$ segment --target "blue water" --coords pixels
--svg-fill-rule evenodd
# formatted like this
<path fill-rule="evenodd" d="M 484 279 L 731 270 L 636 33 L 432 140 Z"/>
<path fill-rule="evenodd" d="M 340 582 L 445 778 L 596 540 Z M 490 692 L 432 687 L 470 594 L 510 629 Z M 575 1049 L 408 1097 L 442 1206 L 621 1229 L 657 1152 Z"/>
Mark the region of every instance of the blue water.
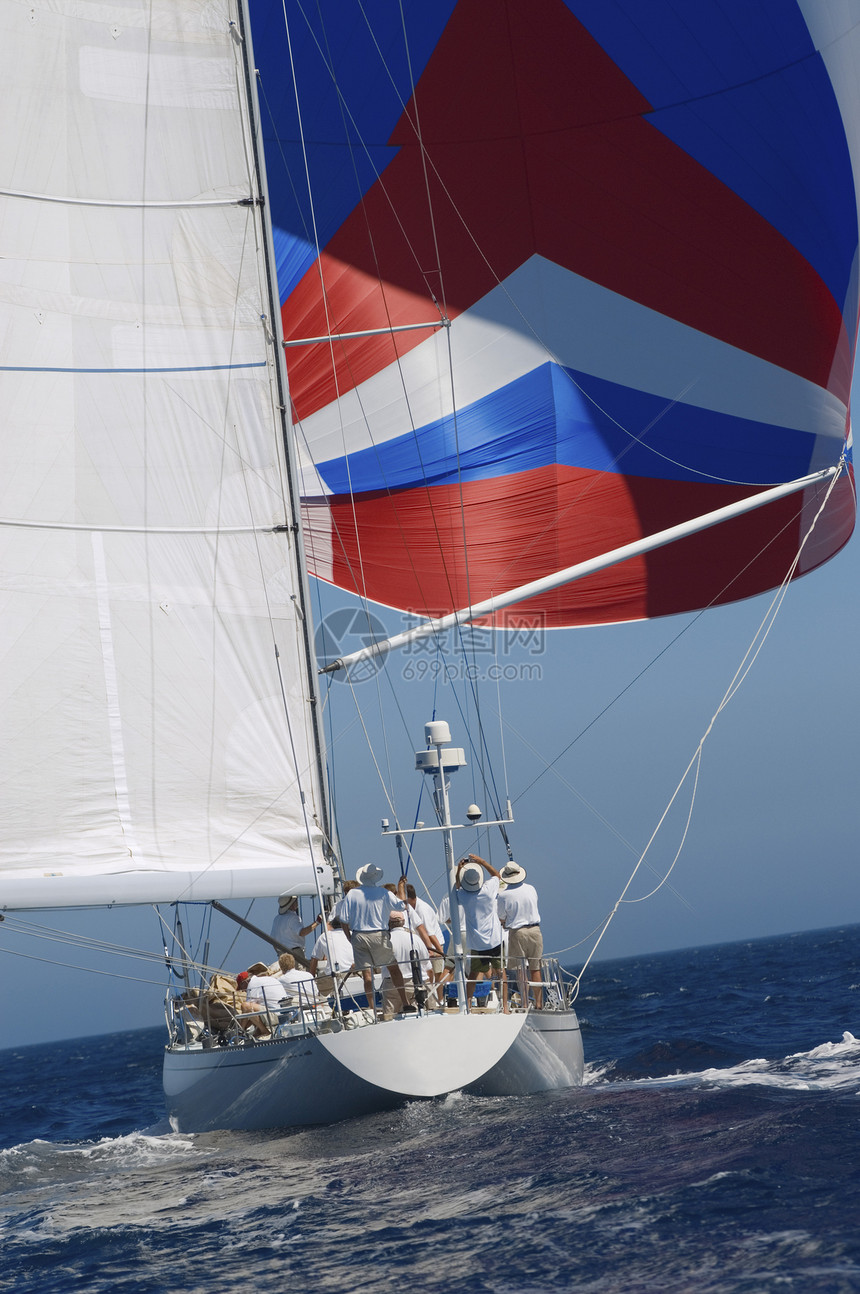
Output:
<path fill-rule="evenodd" d="M 860 1040 L 860 925 L 839 929 L 598 964 L 588 975 L 579 1004 L 589 1065 L 584 1089 L 515 1100 L 454 1097 L 324 1128 L 265 1134 L 172 1135 L 162 1122 L 159 1029 L 3 1052 L 0 1140 L 1 1289 L 23 1294 L 60 1291 L 311 1292 L 530 1294 L 564 1290 L 621 1294 L 655 1291 L 860 1291 Z"/>

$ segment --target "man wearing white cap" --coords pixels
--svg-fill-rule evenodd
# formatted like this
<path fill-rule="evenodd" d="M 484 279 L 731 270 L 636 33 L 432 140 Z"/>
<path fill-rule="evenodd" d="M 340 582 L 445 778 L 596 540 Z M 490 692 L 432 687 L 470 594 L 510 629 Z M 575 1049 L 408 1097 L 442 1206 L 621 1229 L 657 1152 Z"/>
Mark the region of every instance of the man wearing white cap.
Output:
<path fill-rule="evenodd" d="M 321 921 L 321 917 L 302 929 L 297 896 L 282 894 L 279 898 L 279 912 L 273 923 L 271 936 L 296 958 L 297 963 L 307 968 L 304 939 Z"/>
<path fill-rule="evenodd" d="M 534 983 L 535 1008 L 541 1010 L 542 1004 L 541 961 L 543 946 L 537 893 L 533 885 L 525 883 L 526 870 L 512 860 L 504 866 L 499 874 L 505 888 L 500 891 L 497 902 L 499 917 L 509 936 L 508 951 L 509 960 L 516 964 L 521 999 L 524 1007 L 528 1005 L 528 980 Z M 528 964 L 528 978 L 524 971 Z"/>
<path fill-rule="evenodd" d="M 490 863 L 476 855 L 470 854 L 459 862 L 456 875 L 459 904 L 465 920 L 467 945 L 470 952 L 467 987 L 467 996 L 470 1001 L 480 972 L 500 972 L 502 964 L 502 932 L 496 905 L 499 888 L 499 873 Z M 481 868 L 489 874 L 484 878 Z"/>
<path fill-rule="evenodd" d="M 361 970 L 368 1004 L 376 1015 L 373 981 L 374 968 L 388 967 L 391 980 L 400 997 L 403 1012 L 417 1011 L 415 1005 L 408 1002 L 402 974 L 398 965 L 389 932 L 389 918 L 392 911 L 405 912 L 406 903 L 382 886 L 383 870 L 371 862 L 356 872 L 357 886 L 346 894 L 338 911 L 347 937 L 352 942 L 355 968 Z"/>

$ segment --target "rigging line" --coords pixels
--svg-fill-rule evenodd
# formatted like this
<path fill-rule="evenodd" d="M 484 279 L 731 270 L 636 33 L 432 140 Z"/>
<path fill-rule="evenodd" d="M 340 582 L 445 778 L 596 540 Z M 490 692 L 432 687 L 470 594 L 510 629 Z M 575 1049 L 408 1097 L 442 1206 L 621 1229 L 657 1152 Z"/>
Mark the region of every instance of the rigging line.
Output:
<path fill-rule="evenodd" d="M 412 549 L 402 524 L 397 505 L 397 492 L 386 480 L 386 468 L 373 435 L 360 390 L 360 384 L 355 382 L 348 350 L 342 339 L 339 344 L 341 361 L 352 379 L 351 390 L 357 403 L 365 429 L 390 501 L 401 539 L 403 551 L 406 555 L 418 590 L 422 589 L 422 579 L 412 557 Z M 341 433 L 353 518 L 353 527 L 359 559 L 360 577 L 356 577 L 342 534 L 329 505 L 329 514 L 332 526 L 337 535 L 343 559 L 350 573 L 354 592 L 360 598 L 366 598 L 359 527 L 357 523 L 349 457 L 345 443 L 345 436 L 340 403 L 341 399 L 334 356 L 334 336 L 329 341 Z M 413 440 L 428 500 L 430 503 L 430 485 L 400 357 L 395 346 L 395 361 L 407 411 Z M 437 546 L 442 562 L 442 570 L 453 606 L 456 601 L 448 569 L 444 562 L 445 549 L 435 511 L 431 506 L 430 515 Z M 377 271 L 385 312 L 391 323 L 387 298 L 384 291 L 372 229 L 366 219 L 365 225 Z M 315 462 L 313 453 L 302 428 L 300 433 L 310 461 L 322 486 L 321 495 L 326 496 L 326 486 Z M 300 423 L 293 403 L 293 421 L 298 431 Z M 327 298 L 320 271 L 320 279 L 328 317 Z M 424 612 L 429 616 L 429 601 L 424 598 Z M 320 255 L 318 243 L 316 247 L 318 262 Z M 363 193 L 359 199 L 364 210 Z"/>
<path fill-rule="evenodd" d="M 390 695 L 396 709 L 401 722 L 404 733 L 411 743 L 412 739 L 412 732 L 406 719 L 403 709 L 398 691 L 395 687 L 388 671 L 384 667 L 378 672 L 383 675 L 388 686 Z"/>
<path fill-rule="evenodd" d="M 597 934 L 607 917 L 603 917 L 587 934 L 573 944 L 544 954 L 544 956 L 551 958 L 557 958 L 568 952 L 575 950 L 585 944 Z M 575 975 L 561 967 L 562 974 L 567 975 L 570 979 L 575 980 Z"/>
<path fill-rule="evenodd" d="M 698 620 L 717 604 L 732 586 L 794 523 L 803 512 L 802 504 L 796 513 L 785 522 L 731 579 L 723 587 L 706 606 L 701 608 L 689 621 L 589 722 L 558 754 L 514 799 L 513 803 L 518 803 L 536 784 L 603 716 L 626 692 L 630 690 L 649 669 L 678 642 L 681 637 L 698 622 Z M 830 489 L 841 478 L 837 475 L 830 483 Z"/>
<path fill-rule="evenodd" d="M 690 761 L 651 835 L 625 886 L 612 909 L 595 943 L 575 981 L 577 994 L 582 976 L 593 957 L 612 920 L 623 903 L 637 873 L 671 809 L 692 768 L 700 763 L 703 747 L 714 727 L 719 716 L 736 694 L 759 655 L 778 615 L 804 549 L 821 517 L 839 476 L 834 476 L 829 483 L 829 487 L 798 548 L 795 556 L 764 614 L 753 638 L 718 706 L 706 728 Z M 670 868 L 670 873 L 677 860 L 677 854 Z"/>
<path fill-rule="evenodd" d="M 345 669 L 346 679 L 352 695 L 357 717 L 365 737 L 365 741 L 383 791 L 384 796 L 392 816 L 396 821 L 398 817 L 394 802 L 385 784 L 362 713 L 357 700 L 353 683 L 350 675 L 349 668 Z"/>
<path fill-rule="evenodd" d="M 388 483 L 385 462 L 380 456 L 380 447 L 374 438 L 359 390 L 354 386 L 353 391 L 387 496 L 391 505 L 401 543 L 402 551 L 406 556 L 416 587 L 423 600 L 423 614 L 428 618 L 433 618 L 429 600 L 422 592 L 422 576 L 414 561 L 411 543 L 404 529 L 398 506 L 398 489 Z M 399 355 L 396 362 L 414 446 L 421 471 L 422 482 L 429 508 L 429 514 L 444 579 L 452 606 L 458 602 L 451 580 L 451 575 L 445 560 L 446 551 L 431 493 L 432 485 L 428 477 L 421 444 L 414 420 L 401 362 Z M 337 537 L 340 555 L 350 575 L 353 593 L 358 597 L 366 600 L 366 593 L 363 589 L 363 578 L 356 575 L 342 532 L 331 508 L 331 502 L 327 502 L 331 527 Z M 295 425 L 321 486 L 320 494 L 328 500 L 327 487 L 315 461 L 312 449 L 300 421 L 296 420 Z M 349 491 L 353 507 L 353 531 L 359 544 L 359 531 L 355 516 L 354 497 L 350 478 Z M 343 359 L 348 371 L 352 371 L 348 356 L 344 355 Z M 344 454 L 349 477 L 348 454 Z"/>
<path fill-rule="evenodd" d="M 352 565 L 337 521 L 329 506 L 329 518 L 334 532 L 340 545 L 341 554 L 348 570 L 353 577 L 353 591 L 367 611 L 369 600 L 364 596 L 352 571 Z M 421 588 L 421 579 L 412 559 L 411 546 L 407 541 L 396 507 L 396 497 L 390 487 L 386 487 L 390 497 L 395 501 L 394 514 L 397 521 L 399 531 L 417 587 Z M 313 462 L 313 456 L 301 423 L 297 421 L 294 425 L 301 436 L 310 461 Z M 444 631 L 434 631 L 429 639 L 435 643 L 438 656 L 442 654 L 442 642 Z M 409 734 L 409 729 L 403 717 L 399 699 L 386 671 L 386 679 L 401 715 L 405 731 Z M 444 555 L 435 513 L 431 508 L 431 515 L 440 555 Z M 451 599 L 455 601 L 449 573 L 443 562 L 443 570 Z M 318 468 L 314 462 L 314 469 L 321 484 L 324 485 Z M 425 474 L 425 488 L 429 491 Z M 418 445 L 419 459 L 421 450 Z M 438 686 L 438 674 L 436 680 Z M 462 707 L 460 711 L 462 717 Z"/>
<path fill-rule="evenodd" d="M 477 678 L 470 677 L 467 671 L 467 677 L 464 681 L 472 691 L 477 717 L 479 746 L 477 753 L 466 716 L 460 707 L 460 713 L 464 720 L 470 750 L 477 759 L 481 770 L 481 783 L 484 793 L 488 795 L 496 817 L 501 819 L 501 802 L 496 785 L 494 770 L 485 728 L 480 715 L 477 697 Z M 481 626 L 458 623 L 455 627 L 460 639 L 464 660 L 468 654 L 462 639 L 467 631 L 473 644 L 473 661 L 475 654 L 474 642 L 478 632 L 483 631 Z M 452 693 L 457 697 L 452 678 L 445 677 L 445 681 L 452 682 Z M 488 631 L 492 634 L 495 643 L 495 627 L 491 626 Z M 500 830 L 507 843 L 506 830 L 502 825 Z M 489 782 L 485 770 L 485 759 L 489 770 Z M 473 666 L 476 676 L 477 665 Z"/>
<path fill-rule="evenodd" d="M 360 203 L 365 216 L 365 226 L 377 272 L 377 278 L 380 288 L 382 300 L 386 315 L 389 320 L 389 325 L 393 326 L 387 297 L 385 293 L 383 280 L 379 270 L 379 263 L 373 231 L 370 222 L 367 218 L 364 194 L 364 189 L 359 180 L 354 158 L 354 152 L 350 140 L 350 134 L 347 128 L 347 119 L 364 151 L 366 158 L 372 162 L 369 149 L 361 134 L 344 98 L 334 72 L 334 62 L 326 40 L 326 49 L 325 54 L 311 27 L 306 15 L 299 5 L 309 32 L 325 65 L 333 84 L 341 113 L 341 119 L 344 126 L 344 133 L 349 149 L 349 154 L 353 164 L 353 171 Z M 371 25 L 364 10 L 360 9 L 369 34 L 376 48 L 383 67 L 388 74 L 389 80 L 394 84 L 385 59 L 379 46 Z M 402 233 L 407 244 L 411 251 L 417 267 L 421 270 L 420 262 L 393 205 L 389 198 L 389 207 L 397 219 Z M 379 463 L 378 448 L 373 441 L 368 419 L 364 413 L 363 403 L 359 394 L 357 385 L 354 381 L 352 388 L 355 393 L 361 409 L 366 428 L 376 451 L 377 462 Z M 409 401 L 399 356 L 395 348 L 396 361 L 408 409 Z M 427 192 L 429 214 L 434 233 L 434 242 L 436 241 L 435 230 L 435 222 L 428 187 Z M 404 27 L 404 36 L 407 61 L 410 71 L 410 79 L 414 87 L 414 80 L 412 76 L 411 63 Z M 347 349 L 343 347 L 342 358 L 351 374 L 351 365 Z M 422 460 L 420 448 L 416 443 L 422 467 L 422 474 L 426 484 L 427 476 Z M 323 32 L 327 33 L 327 29 L 318 5 L 317 9 Z M 412 426 L 413 437 L 417 433 L 410 409 L 410 419 Z M 377 180 L 381 182 L 381 174 L 372 163 Z M 441 310 L 440 315 L 440 323 L 444 324 L 447 316 Z M 434 302 L 436 302 L 435 294 L 428 284 L 428 289 Z M 320 253 L 319 244 L 315 243 L 318 257 Z M 404 548 L 408 553 L 409 549 L 404 538 Z M 406 107 L 400 99 L 401 107 Z M 426 272 L 422 271 L 422 275 L 426 278 Z M 420 581 L 417 579 L 418 586 L 420 589 Z M 404 18 L 401 9 L 401 20 Z M 441 280 L 441 269 L 438 273 Z M 390 487 L 386 487 L 389 491 L 391 495 Z M 421 146 L 423 154 L 423 141 Z M 413 133 L 415 128 L 413 124 Z M 440 543 L 440 552 L 442 551 Z"/>
<path fill-rule="evenodd" d="M 473 693 L 478 724 L 481 776 L 481 784 L 484 791 L 489 797 L 497 818 L 502 818 L 501 802 L 496 783 L 494 768 L 485 727 L 479 711 L 477 681 L 477 665 L 474 666 L 476 678 L 468 680 Z M 478 633 L 484 632 L 483 626 L 475 624 L 465 624 L 458 622 L 455 629 L 461 637 L 467 630 L 473 645 L 473 660 L 477 649 L 475 642 Z M 494 625 L 490 625 L 486 631 L 491 634 L 495 653 L 498 641 L 497 635 L 500 631 Z M 505 827 L 500 826 L 501 833 L 507 842 Z M 474 744 L 469 734 L 470 748 L 474 749 Z M 489 768 L 489 783 L 486 776 L 485 768 Z M 520 631 L 504 629 L 504 633 Z M 498 687 L 498 676 L 496 680 Z"/>
<path fill-rule="evenodd" d="M 311 39 L 326 69 L 339 103 L 342 119 L 345 114 L 378 186 L 388 205 L 389 210 L 412 256 L 414 264 L 426 282 L 427 276 L 397 209 L 391 199 L 370 148 L 344 98 L 334 68 L 334 63 L 328 48 L 324 51 L 308 19 L 300 0 L 296 0 Z M 381 65 L 413 135 L 416 136 L 416 125 L 406 111 L 407 106 L 400 93 L 371 25 L 362 8 L 362 13 L 369 35 L 378 53 Z M 359 186 L 359 199 L 363 204 L 364 186 Z M 427 285 L 435 304 L 436 298 L 432 288 Z M 321 26 L 326 30 L 325 24 L 321 19 Z M 318 3 L 317 12 L 321 14 Z M 429 214 L 432 221 L 432 209 Z M 409 66 L 411 75 L 411 61 Z"/>
<path fill-rule="evenodd" d="M 457 680 L 455 667 L 443 659 L 442 679 L 451 685 L 451 692 L 464 726 L 469 749 L 481 768 L 481 784 L 484 792 L 488 797 L 497 818 L 501 818 L 501 808 L 492 768 L 485 730 L 478 718 L 478 740 L 481 745 L 477 751 L 466 712 L 460 701 L 455 684 Z M 487 780 L 481 755 L 485 752 L 490 768 L 490 781 Z M 463 679 L 464 687 L 475 688 L 474 680 Z M 504 826 L 502 832 L 504 836 Z"/>
<path fill-rule="evenodd" d="M 462 475 L 462 466 L 459 442 L 459 428 L 451 335 L 447 329 L 446 340 L 448 360 L 448 370 L 452 408 L 452 426 L 454 438 L 457 472 L 457 488 L 460 512 L 460 525 L 462 537 L 464 571 L 466 583 L 467 605 L 472 606 L 471 580 L 469 556 L 469 549 Z M 485 739 L 481 714 L 479 691 L 475 680 L 470 680 L 470 685 L 480 741 L 480 751 L 478 763 L 484 785 L 486 781 L 484 761 L 484 751 Z M 462 649 L 465 645 L 462 631 L 457 627 Z M 474 635 L 471 639 L 473 647 L 472 658 L 476 672 L 474 645 Z"/>
<path fill-rule="evenodd" d="M 192 967 L 196 965 L 194 958 L 185 946 L 183 940 L 178 937 L 176 921 L 172 926 L 168 924 L 162 914 L 158 905 L 155 905 L 155 909 L 158 919 L 172 940 L 174 947 L 178 946 L 182 958 L 184 962 Z M 176 917 L 179 913 L 178 905 L 174 905 Z M 168 953 L 168 961 L 171 960 L 172 955 Z M 181 924 L 179 927 L 181 931 Z"/>
<path fill-rule="evenodd" d="M 680 842 L 672 862 L 663 877 L 651 891 L 636 898 L 630 898 L 622 900 L 629 905 L 643 902 L 651 898 L 666 884 L 682 852 L 690 827 L 698 791 L 699 781 L 701 772 L 702 752 L 701 746 L 697 751 L 694 761 L 695 771 L 687 816 Z"/>
<path fill-rule="evenodd" d="M 502 715 L 500 680 L 500 672 L 498 668 L 498 639 L 494 633 L 493 639 L 494 651 L 494 660 L 497 666 L 496 673 L 496 688 L 497 696 L 496 701 L 499 723 L 499 736 L 502 759 L 504 791 L 506 802 L 510 802 L 510 790 L 506 757 L 506 748 Z M 500 812 L 497 816 L 501 817 Z"/>
<path fill-rule="evenodd" d="M 389 783 L 393 793 L 394 781 L 389 740 L 382 697 L 382 691 L 380 679 L 380 671 L 376 670 L 373 677 L 384 755 Z M 369 633 L 371 630 L 371 621 L 369 605 L 362 599 L 364 613 Z M 390 687 L 393 693 L 393 686 Z"/>
<path fill-rule="evenodd" d="M 421 159 L 425 195 L 430 223 L 436 265 L 435 272 L 438 276 L 443 315 L 447 316 L 447 307 L 435 212 L 429 180 L 426 148 L 422 132 L 418 102 L 417 90 L 414 74 L 403 6 L 403 0 L 399 0 L 399 8 L 403 38 L 404 50 L 409 71 L 409 80 L 411 92 L 411 100 L 415 117 L 414 127 Z"/>
<path fill-rule="evenodd" d="M 322 252 L 311 180 L 306 138 L 297 81 L 290 26 L 286 8 L 286 0 L 282 0 L 282 10 L 291 76 L 295 92 L 294 96 L 308 197 L 321 299 L 325 317 L 326 331 L 329 335 L 334 334 L 322 264 Z M 362 547 L 358 529 L 351 479 L 351 470 L 346 449 L 340 386 L 333 339 L 329 344 L 332 377 L 336 394 L 336 404 L 345 459 L 350 498 L 352 502 L 353 518 L 362 590 L 366 592 Z M 304 11 L 299 3 L 299 8 L 310 31 Z"/>
<path fill-rule="evenodd" d="M 445 660 L 441 648 L 441 633 L 436 631 L 421 641 L 435 642 L 437 659 L 442 667 L 433 671 L 434 682 L 437 686 L 440 679 L 451 686 L 451 694 L 465 730 L 467 744 L 473 758 L 477 758 L 475 742 L 470 729 L 467 715 L 455 685 L 457 681 L 455 667 Z M 502 816 L 493 778 L 491 785 L 484 776 L 482 783 L 483 789 L 496 813 L 497 818 Z M 484 731 L 479 725 L 480 740 L 484 742 L 488 759 L 489 752 Z M 434 692 L 434 716 L 436 714 Z M 464 687 L 469 680 L 463 679 Z"/>
<path fill-rule="evenodd" d="M 352 571 L 352 564 L 347 556 L 342 539 L 329 507 L 331 520 L 338 536 L 347 566 L 353 576 L 353 586 L 356 593 L 361 599 L 366 599 L 366 587 L 363 572 L 363 563 L 360 534 L 355 511 L 355 502 L 351 479 L 351 469 L 345 443 L 339 388 L 334 352 L 334 339 L 330 338 L 329 343 L 339 416 L 341 420 L 341 438 L 344 448 L 344 458 L 346 466 L 349 492 L 353 513 L 353 527 L 358 551 L 360 578 L 356 579 Z M 343 97 L 333 69 L 333 61 L 329 50 L 323 51 L 303 9 L 298 5 L 308 30 L 327 69 L 336 93 L 347 140 L 349 143 L 349 132 L 345 128 L 347 115 L 355 133 L 364 148 L 366 156 L 370 158 L 369 151 Z M 411 411 L 410 402 L 400 359 L 395 346 L 395 356 L 405 401 L 409 414 L 413 437 L 419 459 L 426 488 L 428 488 L 427 475 L 413 417 Z M 396 496 L 386 482 L 386 489 L 394 504 L 394 513 L 403 543 L 403 549 L 407 553 L 417 588 L 421 589 L 421 579 L 414 565 L 411 553 L 411 546 L 407 541 L 396 505 Z M 375 443 L 357 384 L 353 381 L 352 388 L 359 405 L 366 430 L 376 454 L 377 464 L 381 468 L 384 481 L 385 475 L 384 465 L 380 460 L 378 447 Z M 365 224 L 374 260 L 377 267 L 377 277 L 382 294 L 382 299 L 386 314 L 391 322 L 388 303 L 379 269 L 379 265 L 375 242 L 369 221 L 365 218 Z M 329 334 L 333 331 L 331 327 L 327 296 L 320 263 L 321 252 L 314 223 L 314 242 L 319 270 L 321 289 Z M 366 212 L 363 187 L 358 183 L 353 151 L 350 144 L 349 149 L 350 156 L 353 160 L 353 168 L 362 209 Z M 431 508 L 431 517 L 440 554 L 444 556 L 444 550 L 438 528 L 435 512 Z M 341 359 L 345 363 L 348 372 L 352 375 L 352 368 L 348 350 L 341 341 Z M 365 23 L 377 49 L 384 67 L 388 70 L 381 51 L 365 14 Z M 455 601 L 447 568 L 443 564 L 443 569 L 450 596 Z M 302 432 L 310 460 L 313 462 L 314 456 Z M 411 244 L 407 238 L 405 230 L 397 217 L 403 235 L 411 249 Z M 310 192 L 309 170 L 306 165 L 306 181 Z M 320 12 L 322 31 L 327 31 Z M 413 250 L 414 259 L 420 270 L 420 263 Z M 377 179 L 381 178 L 374 165 Z M 321 478 L 317 468 L 317 478 Z M 425 599 L 425 612 L 428 605 Z M 394 209 L 389 199 L 389 206 Z M 302 141 L 304 149 L 304 135 Z"/>
<path fill-rule="evenodd" d="M 237 926 L 234 930 L 233 935 L 224 955 L 220 960 L 220 965 L 225 965 L 242 935 L 242 928 Z M 244 920 L 248 920 L 251 915 L 251 909 L 253 906 L 253 898 L 251 900 L 244 915 Z M 211 970 L 211 967 L 203 967 L 204 970 Z M 210 908 L 210 920 L 212 915 L 212 908 Z"/>
<path fill-rule="evenodd" d="M 677 459 L 648 443 L 645 437 L 676 405 L 683 403 L 683 398 L 698 382 L 698 377 L 692 379 L 676 396 L 669 398 L 663 408 L 653 416 L 640 433 L 634 433 L 598 402 L 574 377 L 559 359 L 553 355 L 553 361 L 572 385 L 591 405 L 628 438 L 629 442 L 611 461 L 616 467 L 630 451 L 637 446 L 646 450 L 652 455 L 684 471 L 694 474 L 701 482 L 742 486 L 755 485 L 766 487 L 774 482 L 754 482 L 721 476 Z M 727 414 L 728 417 L 737 417 L 737 414 Z M 695 409 L 701 406 L 691 405 Z"/>
<path fill-rule="evenodd" d="M 395 814 L 395 830 L 403 837 L 402 846 L 407 856 L 407 867 L 413 867 L 415 872 L 424 888 L 428 898 L 432 901 L 431 891 L 420 870 L 413 850 L 415 831 L 406 829 L 401 831 Z M 445 871 L 438 873 L 437 880 L 441 880 L 445 875 Z M 423 794 L 424 784 L 422 780 L 422 790 L 419 796 L 419 811 L 421 798 Z M 408 843 L 405 838 L 406 834 L 411 837 Z M 417 809 L 415 820 L 417 824 Z"/>
<path fill-rule="evenodd" d="M 96 939 L 66 931 L 53 930 L 47 927 L 33 926 L 25 922 L 14 922 L 7 913 L 3 926 L 9 932 L 30 939 L 47 941 L 70 947 L 76 947 L 106 956 L 116 956 L 163 965 L 163 954 L 142 950 L 132 949 L 105 943 Z"/>
<path fill-rule="evenodd" d="M 351 479 L 351 470 L 344 440 L 344 430 L 340 403 L 341 395 L 338 388 L 337 371 L 334 358 L 333 339 L 330 339 L 330 351 L 332 358 L 332 368 L 335 385 L 339 416 L 341 420 L 341 438 L 344 445 L 344 458 L 346 466 L 350 498 L 353 511 L 353 529 L 355 534 L 361 575 L 357 581 L 353 574 L 353 584 L 356 594 L 361 598 L 366 598 L 366 587 L 363 572 L 363 563 L 360 534 L 355 513 L 355 502 Z M 326 67 L 334 87 L 340 108 L 342 121 L 346 124 L 344 114 L 348 116 L 354 132 L 361 143 L 367 157 L 370 161 L 369 150 L 345 101 L 334 73 L 330 50 L 324 53 L 300 4 L 299 7 L 309 32 Z M 413 439 L 419 456 L 425 487 L 429 490 L 426 471 L 414 421 L 402 368 L 401 359 L 395 348 L 396 361 L 412 428 Z M 408 555 L 410 564 L 419 591 L 421 587 L 421 580 L 415 568 L 411 553 L 411 547 L 405 536 L 396 505 L 396 496 L 386 483 L 387 491 L 394 504 L 394 513 L 403 541 L 403 548 Z M 435 511 L 431 507 L 431 518 L 436 536 L 437 546 L 443 559 L 443 570 L 452 603 L 456 601 L 447 567 L 444 563 L 444 549 L 439 532 Z M 390 322 L 390 313 L 380 274 L 375 242 L 369 222 L 365 219 L 366 228 L 374 260 L 377 266 L 377 276 L 382 292 L 382 299 L 385 310 Z M 384 467 L 380 461 L 378 448 L 375 444 L 357 384 L 353 381 L 352 389 L 358 402 L 369 437 L 376 453 L 377 463 L 382 468 L 383 480 L 385 476 Z M 314 241 L 317 257 L 321 287 L 329 334 L 331 331 L 328 303 L 320 262 L 320 248 L 314 224 Z M 386 192 L 390 208 L 395 217 L 407 244 L 412 252 L 416 265 L 421 268 L 420 263 L 397 213 Z M 388 71 L 384 58 L 365 14 L 363 14 L 368 30 L 380 56 L 383 66 Z M 352 368 L 348 353 L 341 341 L 341 357 L 351 375 Z M 356 179 L 362 211 L 366 211 L 363 188 L 358 183 L 356 174 Z M 373 169 L 380 183 L 382 179 L 374 165 Z M 309 173 L 306 166 L 306 180 L 310 188 Z M 351 563 L 347 557 L 347 565 L 351 572 Z M 313 462 L 313 455 L 308 447 L 309 456 Z M 425 599 L 425 612 L 427 612 L 428 604 Z M 353 157 L 353 151 L 350 144 L 350 156 Z M 325 23 L 322 23 L 322 30 L 326 31 Z M 431 207 L 431 221 L 434 220 Z M 345 131 L 348 141 L 349 132 Z M 355 164 L 353 159 L 353 168 L 355 173 Z M 442 320 L 446 318 L 443 313 Z M 426 276 L 422 270 L 422 275 Z"/>
<path fill-rule="evenodd" d="M 229 957 L 242 932 L 240 928 L 236 928 L 234 935 L 225 953 L 218 963 L 206 963 L 185 953 L 191 968 L 203 975 L 208 975 L 219 973 Z M 210 930 L 213 910 L 208 903 L 204 904 L 205 910 L 204 927 L 208 921 Z M 159 908 L 155 907 L 157 914 L 165 929 L 175 938 L 172 927 L 168 925 Z M 253 898 L 249 903 L 245 916 L 246 921 L 254 904 Z"/>
<path fill-rule="evenodd" d="M 411 99 L 415 116 L 415 131 L 421 159 L 425 190 L 438 273 L 443 311 L 447 317 L 447 307 L 435 212 L 429 180 L 427 152 L 421 127 L 417 93 L 409 50 L 402 0 L 400 0 L 400 13 L 410 77 Z M 450 327 L 446 332 L 446 346 L 452 410 L 452 419 L 457 467 L 457 476 L 464 564 L 468 604 L 471 605 L 471 587 L 468 538 L 466 522 L 462 475 L 462 465 L 459 442 L 459 428 L 451 333 Z M 473 700 L 480 739 L 480 746 L 478 762 L 482 785 L 486 788 L 486 773 L 484 761 L 486 742 L 481 714 L 479 689 L 472 683 Z M 474 634 L 469 639 L 473 648 L 472 658 L 475 665 Z M 462 631 L 458 626 L 461 647 L 465 647 Z M 475 785 L 475 768 L 472 768 L 473 792 Z"/>
<path fill-rule="evenodd" d="M 76 970 L 86 974 L 104 975 L 113 979 L 123 979 L 138 983 L 154 985 L 164 990 L 164 980 L 151 980 L 140 977 L 125 975 L 116 971 L 101 970 L 72 963 L 66 963 L 47 958 L 42 958 L 16 950 L 9 949 L 0 945 L 0 953 L 12 956 L 18 959 L 22 958 L 53 966 Z"/>

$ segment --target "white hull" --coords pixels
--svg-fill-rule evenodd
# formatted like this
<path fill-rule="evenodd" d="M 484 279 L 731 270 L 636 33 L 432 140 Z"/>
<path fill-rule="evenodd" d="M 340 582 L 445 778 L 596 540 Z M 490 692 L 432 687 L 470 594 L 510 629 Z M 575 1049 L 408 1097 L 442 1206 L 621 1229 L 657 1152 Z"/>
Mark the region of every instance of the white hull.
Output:
<path fill-rule="evenodd" d="M 526 1023 L 515 1043 L 501 1059 L 479 1079 L 467 1087 L 468 1092 L 483 1096 L 524 1095 L 582 1085 L 584 1069 L 583 1042 L 576 1012 L 572 1011 L 531 1013 L 526 1018 Z"/>
<path fill-rule="evenodd" d="M 394 1107 L 408 1099 L 432 1097 L 463 1089 L 481 1095 L 521 1095 L 578 1085 L 582 1081 L 583 1055 L 578 1023 L 572 1011 L 541 1014 L 439 1014 L 403 1018 L 375 1026 L 282 1038 L 249 1046 L 167 1048 L 164 1063 L 164 1085 L 170 1123 L 176 1131 L 199 1132 L 225 1128 L 246 1130 L 328 1123 Z"/>

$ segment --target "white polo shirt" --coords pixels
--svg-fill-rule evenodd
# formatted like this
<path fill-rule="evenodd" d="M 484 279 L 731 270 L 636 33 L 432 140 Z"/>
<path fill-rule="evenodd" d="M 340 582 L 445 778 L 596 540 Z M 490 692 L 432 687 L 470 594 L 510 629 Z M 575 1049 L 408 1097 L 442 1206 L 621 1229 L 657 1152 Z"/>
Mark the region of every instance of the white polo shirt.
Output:
<path fill-rule="evenodd" d="M 538 905 L 537 893 L 534 887 L 525 881 L 518 884 L 506 886 L 499 894 L 497 904 L 499 915 L 507 931 L 539 925 L 541 920 Z"/>
<path fill-rule="evenodd" d="M 489 875 L 478 892 L 471 892 L 461 887 L 458 891 L 458 898 L 466 921 L 466 940 L 470 951 L 478 951 L 499 946 L 502 941 L 502 932 L 497 909 L 497 898 L 499 891 L 499 880 L 495 877 Z"/>

